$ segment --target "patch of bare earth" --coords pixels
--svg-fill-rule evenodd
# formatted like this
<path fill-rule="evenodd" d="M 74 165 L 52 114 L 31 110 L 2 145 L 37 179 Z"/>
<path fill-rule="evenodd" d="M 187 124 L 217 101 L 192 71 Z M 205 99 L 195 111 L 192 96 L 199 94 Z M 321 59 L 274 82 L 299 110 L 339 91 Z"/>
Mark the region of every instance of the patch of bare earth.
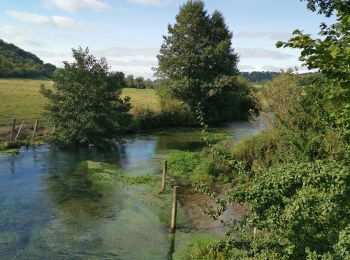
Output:
<path fill-rule="evenodd" d="M 181 187 L 179 191 L 179 201 L 182 206 L 185 210 L 190 220 L 195 228 L 202 231 L 206 231 L 215 235 L 219 235 L 220 236 L 224 235 L 227 229 L 222 222 L 228 221 L 233 219 L 238 220 L 247 215 L 249 211 L 245 207 L 239 204 L 229 205 L 225 212 L 220 216 L 219 220 L 215 220 L 205 215 L 203 211 L 203 207 L 205 206 L 215 207 L 215 203 L 212 198 L 201 192 L 196 191 L 193 187 L 189 186 L 185 187 Z M 218 192 L 223 193 L 221 188 Z"/>

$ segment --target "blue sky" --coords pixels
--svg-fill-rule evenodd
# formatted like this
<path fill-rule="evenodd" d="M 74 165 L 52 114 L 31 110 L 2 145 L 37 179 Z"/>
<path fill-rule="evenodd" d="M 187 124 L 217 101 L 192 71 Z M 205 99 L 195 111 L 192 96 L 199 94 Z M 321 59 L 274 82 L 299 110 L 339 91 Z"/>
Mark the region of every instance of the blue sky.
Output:
<path fill-rule="evenodd" d="M 152 77 L 153 73 L 151 68 L 157 65 L 156 55 L 162 42 L 162 35 L 167 34 L 167 23 L 174 23 L 179 7 L 185 0 L 29 0 L 0 1 L 0 38 L 17 45 L 37 55 L 46 62 L 50 62 L 58 66 L 62 66 L 62 61 L 70 61 L 71 49 L 80 46 L 90 48 L 91 53 L 98 57 L 106 57 L 112 69 L 139 76 Z M 206 8 L 210 13 L 217 9 L 223 13 L 227 23 L 234 34 L 233 45 L 240 58 L 239 68 L 244 71 L 261 70 L 279 70 L 301 65 L 298 59 L 298 51 L 289 49 L 275 49 L 276 40 L 287 40 L 294 29 L 302 29 L 306 32 L 317 36 L 319 25 L 325 18 L 307 10 L 304 2 L 294 0 L 205 0 Z"/>

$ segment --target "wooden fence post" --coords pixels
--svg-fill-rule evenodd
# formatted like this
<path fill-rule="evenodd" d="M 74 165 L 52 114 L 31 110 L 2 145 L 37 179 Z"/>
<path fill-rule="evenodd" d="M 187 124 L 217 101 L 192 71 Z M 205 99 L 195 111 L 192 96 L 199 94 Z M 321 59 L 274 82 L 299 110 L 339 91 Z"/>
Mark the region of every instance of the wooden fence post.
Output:
<path fill-rule="evenodd" d="M 15 133 L 16 123 L 16 119 L 13 119 L 11 130 L 11 142 L 13 142 L 15 138 Z"/>
<path fill-rule="evenodd" d="M 16 141 L 17 140 L 24 125 L 24 121 L 22 121 L 22 123 L 16 135 L 15 140 Z"/>
<path fill-rule="evenodd" d="M 171 233 L 175 233 L 176 227 L 177 208 L 177 190 L 178 186 L 174 186 L 173 189 L 173 194 L 172 211 L 171 228 Z"/>
<path fill-rule="evenodd" d="M 168 256 L 168 258 L 166 259 L 171 260 L 173 259 L 173 255 L 175 251 L 175 233 L 171 233 L 173 234 L 170 234 L 170 246 Z"/>
<path fill-rule="evenodd" d="M 35 139 L 38 126 L 38 120 L 36 120 L 35 123 L 33 133 L 32 139 L 32 143 L 34 143 Z"/>
<path fill-rule="evenodd" d="M 168 163 L 166 159 L 163 163 L 163 168 L 162 183 L 161 192 L 162 194 L 165 190 L 166 183 L 167 171 L 167 165 Z"/>

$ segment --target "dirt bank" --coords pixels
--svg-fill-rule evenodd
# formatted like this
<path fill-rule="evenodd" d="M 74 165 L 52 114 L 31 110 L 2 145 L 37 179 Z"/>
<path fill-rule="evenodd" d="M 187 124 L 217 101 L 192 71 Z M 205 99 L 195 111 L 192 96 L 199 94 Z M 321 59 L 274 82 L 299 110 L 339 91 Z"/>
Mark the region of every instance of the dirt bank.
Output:
<path fill-rule="evenodd" d="M 182 206 L 185 210 L 194 227 L 200 230 L 212 233 L 213 234 L 222 236 L 226 233 L 226 229 L 221 221 L 226 221 L 232 219 L 241 219 L 245 215 L 247 215 L 248 211 L 245 207 L 239 204 L 229 205 L 227 209 L 219 219 L 220 220 L 214 220 L 207 216 L 203 212 L 203 205 L 211 206 L 215 206 L 215 203 L 212 198 L 201 192 L 197 192 L 194 188 L 190 186 L 185 187 L 181 187 L 179 191 L 179 201 Z M 220 188 L 218 191 L 223 194 L 224 188 Z"/>

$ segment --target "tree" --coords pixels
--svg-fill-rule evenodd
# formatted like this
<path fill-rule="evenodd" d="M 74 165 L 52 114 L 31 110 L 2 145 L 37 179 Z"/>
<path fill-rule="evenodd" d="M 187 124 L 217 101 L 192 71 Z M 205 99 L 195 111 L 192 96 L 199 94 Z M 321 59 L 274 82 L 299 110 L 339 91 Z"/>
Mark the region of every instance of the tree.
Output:
<path fill-rule="evenodd" d="M 135 80 L 135 87 L 137 88 L 144 89 L 145 87 L 145 81 L 143 77 L 137 77 Z"/>
<path fill-rule="evenodd" d="M 325 14 L 329 18 L 336 9 L 337 13 L 340 9 L 344 12 L 349 12 L 350 10 L 350 1 L 348 0 L 299 0 L 302 1 L 307 1 L 307 8 L 314 12 L 318 11 L 319 14 Z"/>
<path fill-rule="evenodd" d="M 172 96 L 184 102 L 194 111 L 208 122 L 217 122 L 226 119 L 221 111 L 225 111 L 226 105 L 230 102 L 229 98 L 234 91 L 239 91 L 235 80 L 238 73 L 237 65 L 238 59 L 231 45 L 232 35 L 225 23 L 224 17 L 220 12 L 216 11 L 210 16 L 204 9 L 204 2 L 196 0 L 190 0 L 180 7 L 180 11 L 176 17 L 176 24 L 168 26 L 168 35 L 164 37 L 164 41 L 161 47 L 158 57 L 158 66 L 156 69 L 156 74 L 159 78 L 167 81 Z"/>
<path fill-rule="evenodd" d="M 73 49 L 73 57 L 75 61 L 72 63 L 64 62 L 64 69 L 58 69 L 53 78 L 53 89 L 49 88 L 41 87 L 41 94 L 49 100 L 45 107 L 45 113 L 50 121 L 56 128 L 52 141 L 62 145 L 91 144 L 99 145 L 108 139 L 119 139 L 121 134 L 127 126 L 130 118 L 128 112 L 130 109 L 130 98 L 121 99 L 120 97 L 123 84 L 124 74 L 120 73 L 113 73 L 109 72 L 109 66 L 104 58 L 99 60 L 89 53 L 88 49 L 79 48 L 78 50 Z"/>
<path fill-rule="evenodd" d="M 126 82 L 126 86 L 129 88 L 134 88 L 135 86 L 134 79 L 133 75 L 128 75 L 125 80 Z"/>
<path fill-rule="evenodd" d="M 276 47 L 288 47 L 302 49 L 300 59 L 310 69 L 318 69 L 329 81 L 334 86 L 329 89 L 328 98 L 333 100 L 332 115 L 339 128 L 342 129 L 345 138 L 350 142 L 350 68 L 349 64 L 350 60 L 350 35 L 349 31 L 350 25 L 350 0 L 307 0 L 309 10 L 316 11 L 329 17 L 334 13 L 337 18 L 336 23 L 327 26 L 324 22 L 320 26 L 320 30 L 319 35 L 323 37 L 314 39 L 310 34 L 305 34 L 299 30 L 294 31 L 294 37 L 287 42 L 278 42 Z"/>

